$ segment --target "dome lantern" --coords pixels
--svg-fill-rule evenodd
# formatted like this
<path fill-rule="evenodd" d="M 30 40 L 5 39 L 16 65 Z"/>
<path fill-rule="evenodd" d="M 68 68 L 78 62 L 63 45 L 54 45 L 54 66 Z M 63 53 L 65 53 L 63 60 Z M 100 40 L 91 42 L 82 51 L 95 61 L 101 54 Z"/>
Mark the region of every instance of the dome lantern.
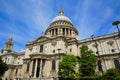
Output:
<path fill-rule="evenodd" d="M 60 7 L 59 16 L 63 16 L 64 14 L 63 9 L 62 11 L 62 6 Z"/>

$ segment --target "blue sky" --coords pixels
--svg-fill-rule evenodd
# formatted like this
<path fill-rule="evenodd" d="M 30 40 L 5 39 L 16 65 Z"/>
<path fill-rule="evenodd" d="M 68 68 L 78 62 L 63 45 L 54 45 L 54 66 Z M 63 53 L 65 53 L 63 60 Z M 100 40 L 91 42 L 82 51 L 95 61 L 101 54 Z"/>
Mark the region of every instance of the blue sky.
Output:
<path fill-rule="evenodd" d="M 25 49 L 26 47 L 26 43 L 30 40 L 34 40 L 40 36 L 41 36 L 42 32 L 44 32 L 48 27 L 53 18 L 57 16 L 59 10 L 61 4 L 64 12 L 64 15 L 68 17 L 72 22 L 75 27 L 79 32 L 79 37 L 78 35 L 79 40 L 89 38 L 91 34 L 95 34 L 93 35 L 98 36 L 109 34 L 117 31 L 116 27 L 113 27 L 112 24 L 113 21 L 120 20 L 120 0 L 61 0 L 63 1 L 59 0 L 0 0 L 0 50 L 3 48 L 4 44 L 11 35 L 13 37 L 14 45 L 13 50 L 19 52 Z"/>

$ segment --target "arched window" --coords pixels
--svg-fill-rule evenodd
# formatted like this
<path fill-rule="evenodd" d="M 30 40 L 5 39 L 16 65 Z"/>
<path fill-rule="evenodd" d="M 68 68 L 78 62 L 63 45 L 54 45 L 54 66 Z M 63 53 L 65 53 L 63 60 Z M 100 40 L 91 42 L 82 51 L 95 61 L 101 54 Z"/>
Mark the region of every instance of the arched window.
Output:
<path fill-rule="evenodd" d="M 99 71 L 103 71 L 102 67 L 101 62 L 102 61 L 98 60 L 98 69 Z"/>
<path fill-rule="evenodd" d="M 56 61 L 54 60 L 52 60 L 52 70 L 56 70 Z"/>
<path fill-rule="evenodd" d="M 120 65 L 119 61 L 115 59 L 114 62 L 114 64 L 116 69 L 120 69 Z"/>

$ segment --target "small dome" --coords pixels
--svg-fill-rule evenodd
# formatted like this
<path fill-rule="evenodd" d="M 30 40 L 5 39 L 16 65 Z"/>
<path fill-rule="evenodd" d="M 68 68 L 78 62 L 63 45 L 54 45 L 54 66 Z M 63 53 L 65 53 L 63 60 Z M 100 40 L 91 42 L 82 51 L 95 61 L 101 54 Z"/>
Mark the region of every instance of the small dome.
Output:
<path fill-rule="evenodd" d="M 56 21 L 63 20 L 71 22 L 71 21 L 68 17 L 61 15 L 63 16 L 58 15 L 60 16 L 57 16 L 53 19 L 51 23 L 55 22 Z"/>

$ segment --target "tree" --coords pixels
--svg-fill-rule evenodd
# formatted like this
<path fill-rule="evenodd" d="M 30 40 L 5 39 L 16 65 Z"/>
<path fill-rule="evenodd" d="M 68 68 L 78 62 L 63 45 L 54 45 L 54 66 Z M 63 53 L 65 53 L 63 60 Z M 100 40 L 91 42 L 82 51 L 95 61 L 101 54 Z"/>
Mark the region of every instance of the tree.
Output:
<path fill-rule="evenodd" d="M 81 56 L 81 57 L 79 61 L 80 66 L 79 71 L 80 72 L 82 73 L 82 76 L 93 76 L 95 73 L 94 69 L 97 59 L 97 58 L 93 52 L 93 51 L 89 49 L 86 45 L 84 45 L 80 48 Z"/>
<path fill-rule="evenodd" d="M 73 55 L 68 55 L 64 56 L 62 60 L 59 64 L 59 68 L 58 75 L 63 78 L 68 79 L 66 78 L 73 79 L 74 79 L 76 74 L 75 68 L 77 63 L 77 58 Z"/>
<path fill-rule="evenodd" d="M 0 79 L 2 77 L 6 70 L 7 72 L 8 69 L 8 65 L 2 61 L 2 57 L 0 55 Z"/>
<path fill-rule="evenodd" d="M 100 79 L 103 80 L 120 80 L 120 69 L 110 69 L 105 72 L 107 73 L 104 73 Z"/>

